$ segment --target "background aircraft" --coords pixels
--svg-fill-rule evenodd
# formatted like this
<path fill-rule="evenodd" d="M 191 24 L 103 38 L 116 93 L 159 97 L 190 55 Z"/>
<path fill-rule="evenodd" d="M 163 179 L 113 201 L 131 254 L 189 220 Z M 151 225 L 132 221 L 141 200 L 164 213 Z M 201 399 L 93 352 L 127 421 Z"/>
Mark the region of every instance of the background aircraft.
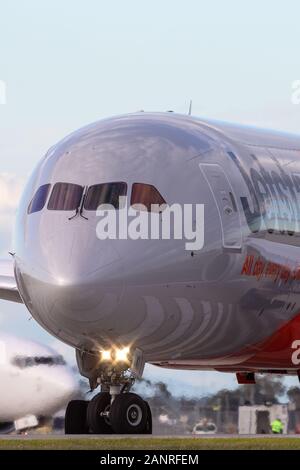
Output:
<path fill-rule="evenodd" d="M 76 392 L 77 386 L 74 376 L 71 370 L 66 364 L 63 357 L 52 349 L 31 341 L 22 339 L 6 334 L 0 334 L 0 378 L 1 386 L 0 409 L 0 433 L 19 431 L 29 428 L 38 426 L 42 418 L 50 418 L 55 413 L 66 405 Z"/>

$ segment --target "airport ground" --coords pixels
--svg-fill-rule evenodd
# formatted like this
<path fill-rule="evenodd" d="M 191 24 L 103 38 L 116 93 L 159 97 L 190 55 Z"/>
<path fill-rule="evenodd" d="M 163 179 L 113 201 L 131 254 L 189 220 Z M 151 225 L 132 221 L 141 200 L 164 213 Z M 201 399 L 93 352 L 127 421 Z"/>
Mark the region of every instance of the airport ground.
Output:
<path fill-rule="evenodd" d="M 300 450 L 300 436 L 291 435 L 287 436 L 245 436 L 241 437 L 224 435 L 210 437 L 162 436 L 158 436 L 154 437 L 150 436 L 116 436 L 112 438 L 111 436 L 79 436 L 73 437 L 52 435 L 54 436 L 45 436 L 40 437 L 34 436 L 1 436 L 0 441 L 0 451 L 3 450 Z"/>

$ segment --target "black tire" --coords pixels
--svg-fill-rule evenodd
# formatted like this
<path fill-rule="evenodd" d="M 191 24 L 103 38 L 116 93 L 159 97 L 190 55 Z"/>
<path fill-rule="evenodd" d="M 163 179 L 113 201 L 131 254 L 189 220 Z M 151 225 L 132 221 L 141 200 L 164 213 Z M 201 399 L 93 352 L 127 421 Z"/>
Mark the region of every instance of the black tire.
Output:
<path fill-rule="evenodd" d="M 65 434 L 88 434 L 87 417 L 87 412 L 88 402 L 81 400 L 73 400 L 68 403 L 65 414 Z"/>
<path fill-rule="evenodd" d="M 152 434 L 152 414 L 151 409 L 148 403 L 148 402 L 145 401 L 145 402 L 147 409 L 147 418 L 146 427 L 144 433 L 145 434 Z"/>
<path fill-rule="evenodd" d="M 87 412 L 87 421 L 90 433 L 95 434 L 109 434 L 114 433 L 108 419 L 101 416 L 100 413 L 110 408 L 111 397 L 108 392 L 100 392 L 99 394 L 95 395 L 88 405 Z"/>
<path fill-rule="evenodd" d="M 134 393 L 124 393 L 116 396 L 111 406 L 110 415 L 110 419 L 111 425 L 115 433 L 120 434 L 142 434 L 145 432 L 147 425 L 147 405 L 143 399 Z"/>

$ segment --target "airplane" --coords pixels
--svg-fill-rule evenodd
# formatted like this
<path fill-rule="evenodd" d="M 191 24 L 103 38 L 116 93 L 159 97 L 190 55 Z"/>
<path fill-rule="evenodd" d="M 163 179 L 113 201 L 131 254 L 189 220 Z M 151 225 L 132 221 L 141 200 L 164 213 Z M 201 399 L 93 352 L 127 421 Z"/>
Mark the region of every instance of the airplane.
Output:
<path fill-rule="evenodd" d="M 152 432 L 151 409 L 144 399 L 131 391 L 136 377 L 142 377 L 145 362 L 166 368 L 188 370 L 209 370 L 235 373 L 239 383 L 255 383 L 256 373 L 300 374 L 299 258 L 300 230 L 300 136 L 177 114 L 140 112 L 101 120 L 74 132 L 52 147 L 38 164 L 28 182 L 19 205 L 10 262 L 3 262 L 0 268 L 0 298 L 23 303 L 37 322 L 55 337 L 75 348 L 79 373 L 88 379 L 91 389 L 100 391 L 89 401 L 70 401 L 65 415 L 65 433 L 70 434 L 146 434 Z M 192 228 L 201 238 L 195 249 L 185 237 L 178 237 L 178 226 L 169 228 L 169 237 L 125 237 L 123 218 L 118 236 L 104 236 L 99 227 L 103 204 L 107 207 L 107 214 L 121 214 L 127 204 L 127 213 L 134 211 L 140 224 L 147 217 L 161 225 L 173 206 L 199 208 L 200 218 L 192 217 Z M 133 219 L 136 235 L 138 222 Z"/>
<path fill-rule="evenodd" d="M 30 428 L 38 427 L 44 418 L 48 418 L 65 406 L 74 395 L 77 389 L 77 385 L 71 370 L 66 364 L 63 357 L 51 348 L 47 347 L 36 342 L 23 339 L 8 334 L 0 333 L 0 372 L 1 388 L 0 411 L 0 434 L 25 431 Z"/>

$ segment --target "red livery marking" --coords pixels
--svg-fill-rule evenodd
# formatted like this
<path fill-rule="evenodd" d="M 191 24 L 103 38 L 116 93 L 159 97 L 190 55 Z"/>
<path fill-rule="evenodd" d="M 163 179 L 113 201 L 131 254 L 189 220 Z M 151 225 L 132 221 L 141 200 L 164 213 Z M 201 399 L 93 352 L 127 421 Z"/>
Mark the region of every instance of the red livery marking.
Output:
<path fill-rule="evenodd" d="M 241 273 L 243 276 L 243 274 L 247 275 L 251 275 L 252 268 L 254 257 L 253 255 L 247 255 L 245 260 L 243 266 Z"/>
<path fill-rule="evenodd" d="M 279 279 L 286 283 L 290 280 L 293 281 L 300 281 L 300 267 L 292 269 L 288 266 L 280 265 L 276 263 L 269 261 L 268 262 L 264 261 L 259 257 L 255 259 L 254 255 L 247 255 L 245 260 L 241 271 L 241 275 L 251 276 L 256 277 L 259 281 L 262 277 L 267 278 L 271 278 L 275 281 Z"/>
<path fill-rule="evenodd" d="M 265 266 L 265 264 L 259 257 L 258 260 L 255 262 L 253 270 L 253 274 L 252 275 L 256 277 L 258 279 L 260 279 L 263 274 Z"/>
<path fill-rule="evenodd" d="M 291 320 L 285 323 L 272 335 L 267 339 L 246 348 L 230 356 L 233 358 L 241 358 L 240 364 L 236 362 L 233 366 L 223 366 L 217 367 L 218 370 L 229 371 L 256 371 L 270 369 L 274 370 L 281 369 L 290 369 L 299 370 L 299 365 L 296 364 L 296 360 L 300 355 L 298 345 L 300 346 L 300 314 L 299 314 Z"/>

